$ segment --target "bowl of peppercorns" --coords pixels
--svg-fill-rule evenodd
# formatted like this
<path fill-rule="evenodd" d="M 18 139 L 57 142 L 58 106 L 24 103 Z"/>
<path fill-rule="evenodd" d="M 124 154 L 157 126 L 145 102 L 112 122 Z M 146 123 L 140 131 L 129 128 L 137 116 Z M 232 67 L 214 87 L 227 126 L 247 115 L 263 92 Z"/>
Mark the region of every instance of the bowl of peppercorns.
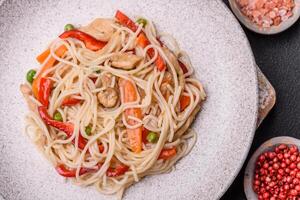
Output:
<path fill-rule="evenodd" d="M 229 0 L 230 6 L 233 12 L 241 23 L 243 24 L 249 29 L 255 32 L 263 34 L 275 34 L 283 31 L 287 29 L 295 23 L 299 19 L 300 15 L 300 0 Z"/>
<path fill-rule="evenodd" d="M 296 200 L 300 199 L 300 154 L 299 150 L 300 140 L 290 137 L 275 137 L 262 144 L 254 153 L 248 163 L 245 171 L 244 180 L 244 190 L 248 200 L 256 199 L 261 200 L 265 199 L 272 200 Z"/>

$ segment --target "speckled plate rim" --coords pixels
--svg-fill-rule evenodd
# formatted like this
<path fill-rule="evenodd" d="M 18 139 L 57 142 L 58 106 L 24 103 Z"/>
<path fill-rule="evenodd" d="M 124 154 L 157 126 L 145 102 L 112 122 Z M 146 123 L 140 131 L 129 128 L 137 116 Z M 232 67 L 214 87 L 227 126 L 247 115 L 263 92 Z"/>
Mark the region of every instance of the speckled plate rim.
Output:
<path fill-rule="evenodd" d="M 235 168 L 237 169 L 233 170 L 232 169 L 231 177 L 226 185 L 218 194 L 218 198 L 220 198 L 227 190 L 231 184 L 234 180 L 240 170 L 241 169 L 246 158 L 250 149 L 253 139 L 256 128 L 256 120 L 253 121 L 253 122 L 251 134 L 249 138 L 248 139 L 247 145 L 244 149 L 244 155 L 243 155 L 241 160 L 240 161 L 240 165 Z M 243 38 L 243 39 L 247 41 L 248 51 L 252 53 L 251 54 L 253 65 L 253 70 L 254 70 L 256 74 L 257 72 L 255 65 L 255 61 L 250 45 L 244 32 L 243 33 L 243 29 L 239 26 L 240 34 Z M 231 20 L 238 24 L 238 22 L 227 7 L 226 6 L 221 0 L 214 0 L 228 13 L 226 14 L 232 16 Z M 257 98 L 256 103 L 256 109 L 257 107 L 255 114 L 257 117 L 258 103 L 258 89 L 256 89 Z M 7 0 L 0 0 L 0 7 L 3 3 Z M 257 78 L 255 75 L 254 81 L 257 86 Z"/>
<path fill-rule="evenodd" d="M 267 28 L 262 28 L 253 23 L 246 17 L 242 14 L 236 2 L 236 0 L 229 0 L 229 3 L 232 10 L 235 15 L 243 25 L 247 27 L 248 29 L 252 31 L 260 34 L 271 35 L 279 33 L 284 31 L 291 27 L 299 18 L 300 16 L 300 0 L 295 0 L 295 8 L 293 9 L 294 13 L 294 15 L 286 21 L 281 24 L 278 26 Z"/>
<path fill-rule="evenodd" d="M 245 148 L 245 152 L 242 159 L 240 164 L 233 173 L 231 181 L 227 183 L 227 188 L 224 188 L 223 192 L 217 197 L 220 198 L 221 198 L 231 185 L 235 179 L 242 168 L 245 162 L 251 147 L 255 134 L 257 127 L 257 121 L 255 121 L 253 125 L 253 131 L 247 147 Z M 253 67 L 255 68 L 255 72 L 256 74 L 258 73 L 257 66 L 254 55 L 252 51 L 252 49 L 248 39 L 244 31 L 240 25 L 239 26 L 239 27 L 241 34 L 247 42 L 247 45 L 252 56 L 252 60 L 254 64 Z M 221 2 L 222 6 L 223 6 L 227 13 L 231 15 L 234 21 L 238 24 L 239 24 L 239 21 L 234 16 L 230 10 L 225 4 L 222 0 Z M 257 75 L 255 79 L 257 86 L 257 91 L 256 89 L 257 95 L 257 102 L 256 104 L 257 108 L 256 112 L 256 116 L 258 116 L 259 104 L 259 100 L 258 102 L 259 97 L 258 92 L 258 79 Z"/>

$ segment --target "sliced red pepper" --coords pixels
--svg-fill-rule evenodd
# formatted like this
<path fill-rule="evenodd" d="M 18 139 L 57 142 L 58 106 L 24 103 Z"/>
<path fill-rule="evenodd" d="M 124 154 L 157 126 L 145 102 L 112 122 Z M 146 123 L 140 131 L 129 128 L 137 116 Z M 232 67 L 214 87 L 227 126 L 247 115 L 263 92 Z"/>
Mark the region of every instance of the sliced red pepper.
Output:
<path fill-rule="evenodd" d="M 183 112 L 181 111 L 185 110 L 186 106 L 187 108 L 190 103 L 190 97 L 188 96 L 183 95 L 179 97 L 181 98 L 179 99 L 180 103 L 180 111 Z"/>
<path fill-rule="evenodd" d="M 65 167 L 66 166 L 62 164 L 55 167 L 55 168 L 58 173 L 62 176 L 67 177 L 75 177 L 76 175 L 76 169 L 68 169 Z M 79 175 L 82 175 L 90 172 L 94 172 L 98 170 L 101 166 L 96 169 L 85 168 L 81 168 L 79 172 Z"/>
<path fill-rule="evenodd" d="M 102 153 L 104 152 L 104 147 L 101 143 L 100 145 L 98 145 L 99 152 Z"/>
<path fill-rule="evenodd" d="M 67 123 L 54 120 L 50 117 L 47 111 L 47 107 L 45 106 L 39 106 L 38 109 L 40 116 L 47 125 L 51 126 L 60 130 L 66 133 L 68 138 L 72 136 L 74 129 L 74 125 L 71 123 Z M 78 147 L 83 150 L 87 143 L 80 133 L 79 134 L 78 143 Z M 72 141 L 74 145 L 75 143 L 75 139 Z"/>
<path fill-rule="evenodd" d="M 174 146 L 173 148 L 167 149 L 163 149 L 160 154 L 158 158 L 159 159 L 167 160 L 171 158 L 177 154 L 176 148 Z"/>
<path fill-rule="evenodd" d="M 115 167 L 117 168 L 110 168 L 112 167 L 108 168 L 108 169 L 106 173 L 107 176 L 110 177 L 114 177 L 119 176 L 124 174 L 128 171 L 129 167 L 123 164 L 119 164 Z"/>
<path fill-rule="evenodd" d="M 62 106 L 72 106 L 80 103 L 82 100 L 74 98 L 70 96 L 68 97 L 66 97 L 63 101 L 61 105 Z"/>
<path fill-rule="evenodd" d="M 160 54 L 158 54 L 156 60 L 155 59 L 155 64 L 158 70 L 163 71 L 166 67 L 165 63 L 163 59 Z M 152 48 L 150 48 L 147 53 L 150 57 L 150 58 L 154 57 L 155 53 L 154 49 Z M 143 45 L 147 44 L 146 41 Z M 148 43 L 149 44 L 150 44 L 149 40 Z M 146 39 L 148 40 L 147 37 Z"/>
<path fill-rule="evenodd" d="M 142 32 L 138 35 L 137 39 L 137 43 L 140 47 L 144 48 L 150 44 L 149 40 L 148 39 L 144 33 Z M 150 50 L 149 48 L 149 52 L 151 51 L 154 55 L 154 50 L 152 49 Z"/>
<path fill-rule="evenodd" d="M 47 107 L 48 107 L 49 103 L 49 99 L 52 89 L 53 84 L 51 80 L 49 78 L 43 77 L 40 80 L 40 82 L 38 90 L 38 95 L 37 99 L 39 100 L 41 104 Z"/>
<path fill-rule="evenodd" d="M 163 59 L 160 54 L 158 54 L 156 60 L 155 59 L 155 64 L 158 70 L 161 71 L 165 70 L 166 69 L 166 65 Z"/>
<path fill-rule="evenodd" d="M 187 67 L 179 60 L 178 61 L 180 66 L 183 72 L 183 74 L 186 74 L 188 71 Z"/>
<path fill-rule="evenodd" d="M 148 143 L 147 138 L 147 136 L 149 132 L 149 130 L 144 127 L 143 126 L 142 133 L 142 140 L 144 144 L 147 144 Z"/>
<path fill-rule="evenodd" d="M 123 13 L 121 11 L 117 10 L 117 13 L 116 11 L 115 17 L 121 24 L 122 25 L 129 28 L 130 29 L 134 32 L 136 32 L 138 28 L 132 20 L 127 16 Z"/>
<path fill-rule="evenodd" d="M 61 176 L 68 177 L 75 177 L 76 173 L 76 170 L 75 169 L 73 170 L 66 169 L 65 165 L 59 165 L 55 167 L 55 168 L 59 175 L 60 174 Z"/>
<path fill-rule="evenodd" d="M 89 77 L 93 82 L 94 83 L 95 83 L 98 77 Z"/>
<path fill-rule="evenodd" d="M 79 40 L 85 43 L 85 46 L 89 49 L 93 51 L 96 51 L 101 49 L 108 43 L 98 40 L 90 35 L 81 31 L 77 30 L 69 30 L 71 31 L 66 31 L 59 36 L 61 39 L 70 38 L 74 38 Z"/>
<path fill-rule="evenodd" d="M 137 40 L 138 45 L 142 47 L 143 48 L 144 48 L 150 44 L 150 43 L 146 36 L 143 32 L 141 32 L 138 37 Z M 155 64 L 158 70 L 163 71 L 166 67 L 166 65 L 163 59 L 160 54 L 158 54 L 156 60 L 155 59 Z M 149 48 L 151 49 L 148 49 L 147 53 L 151 59 L 152 58 L 153 58 L 155 54 L 155 52 L 153 48 Z"/>
<path fill-rule="evenodd" d="M 129 167 L 123 164 L 118 164 L 116 168 L 113 168 L 109 167 L 106 173 L 107 176 L 110 177 L 116 177 L 124 174 L 128 171 Z M 62 176 L 67 177 L 75 177 L 76 175 L 76 169 L 68 169 L 65 167 L 66 166 L 62 164 L 55 167 L 56 171 Z M 102 166 L 102 164 L 100 163 L 96 166 L 98 167 L 93 169 L 89 168 L 80 168 L 79 175 L 83 175 L 84 174 L 98 171 Z"/>
<path fill-rule="evenodd" d="M 184 63 L 182 63 L 179 59 L 178 61 L 180 66 L 183 72 L 183 74 L 187 73 L 188 71 L 188 70 Z M 163 44 L 158 38 L 157 41 L 161 44 L 159 45 L 163 46 Z M 153 52 L 150 52 L 154 54 L 154 50 Z M 146 47 L 148 45 L 147 43 Z"/>
<path fill-rule="evenodd" d="M 138 27 L 135 24 L 130 18 L 120 11 L 118 9 L 115 16 L 118 21 L 124 26 L 127 27 L 133 31 L 136 32 Z M 138 44 L 143 48 L 150 44 L 149 40 L 143 32 L 141 32 L 138 37 L 137 40 Z M 155 59 L 155 63 L 156 65 L 158 70 L 163 71 L 166 67 L 166 65 L 162 57 L 158 54 L 156 61 Z M 154 55 L 154 51 L 151 47 L 147 52 L 151 59 Z"/>

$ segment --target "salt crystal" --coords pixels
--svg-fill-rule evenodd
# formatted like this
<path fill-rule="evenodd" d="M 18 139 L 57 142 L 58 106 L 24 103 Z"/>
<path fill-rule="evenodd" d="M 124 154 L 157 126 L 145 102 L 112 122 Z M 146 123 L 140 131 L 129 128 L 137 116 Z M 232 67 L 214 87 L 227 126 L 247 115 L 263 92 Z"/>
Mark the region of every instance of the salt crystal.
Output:
<path fill-rule="evenodd" d="M 270 25 L 273 25 L 273 20 L 270 20 Z"/>
<path fill-rule="evenodd" d="M 281 22 L 281 17 L 277 16 L 279 17 L 277 17 L 274 19 L 274 23 L 272 23 L 276 26 L 278 26 Z"/>
<path fill-rule="evenodd" d="M 276 17 L 276 13 L 274 11 L 270 11 L 272 12 L 269 12 L 269 17 L 273 19 L 274 18 Z"/>
<path fill-rule="evenodd" d="M 263 14 L 261 15 L 266 15 L 264 14 L 268 13 L 269 10 L 265 9 L 260 9 L 259 11 Z"/>
<path fill-rule="evenodd" d="M 264 17 L 262 21 L 263 23 L 263 25 L 262 26 L 266 28 L 270 27 L 272 23 L 270 22 L 272 22 L 270 18 L 268 17 Z"/>
<path fill-rule="evenodd" d="M 254 10 L 252 14 L 253 17 L 256 18 L 261 15 L 261 12 L 260 12 L 256 10 Z"/>
<path fill-rule="evenodd" d="M 265 8 L 269 10 L 270 10 L 276 7 L 275 3 L 271 1 L 272 2 L 268 2 L 265 4 Z"/>
<path fill-rule="evenodd" d="M 283 21 L 287 21 L 286 20 L 293 15 L 292 9 L 296 6 L 294 0 L 236 0 L 239 6 L 242 13 L 249 18 L 252 22 L 257 24 L 259 26 L 267 27 L 280 25 L 279 24 Z"/>
<path fill-rule="evenodd" d="M 264 8 L 263 7 L 265 3 L 265 1 L 263 0 L 256 0 L 255 7 L 258 9 Z"/>
<path fill-rule="evenodd" d="M 265 28 L 269 28 L 270 26 L 270 24 L 268 23 L 263 23 L 262 27 L 263 26 Z"/>
<path fill-rule="evenodd" d="M 281 9 L 280 11 L 279 9 L 279 14 L 281 17 L 286 15 L 287 11 L 285 9 Z"/>
<path fill-rule="evenodd" d="M 286 21 L 288 18 L 288 16 L 282 16 L 281 19 L 282 21 Z"/>
<path fill-rule="evenodd" d="M 240 5 L 241 6 L 247 6 L 249 2 L 249 0 L 241 0 L 238 2 Z"/>
<path fill-rule="evenodd" d="M 290 10 L 286 15 L 287 17 L 291 17 L 293 14 Z"/>

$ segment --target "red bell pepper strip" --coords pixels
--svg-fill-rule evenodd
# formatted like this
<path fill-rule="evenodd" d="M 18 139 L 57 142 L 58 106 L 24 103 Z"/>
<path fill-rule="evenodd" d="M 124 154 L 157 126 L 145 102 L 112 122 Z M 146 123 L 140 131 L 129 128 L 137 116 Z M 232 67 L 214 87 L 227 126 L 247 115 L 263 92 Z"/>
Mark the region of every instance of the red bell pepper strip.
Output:
<path fill-rule="evenodd" d="M 156 60 L 155 59 L 155 64 L 158 70 L 161 71 L 165 70 L 166 68 L 166 67 L 165 63 L 163 59 L 160 55 L 161 54 L 158 54 Z"/>
<path fill-rule="evenodd" d="M 138 36 L 137 39 L 137 43 L 140 47 L 144 48 L 150 44 L 150 43 L 146 36 L 142 31 Z M 154 51 L 152 48 L 150 51 L 150 49 L 147 51 L 154 53 Z"/>
<path fill-rule="evenodd" d="M 101 143 L 100 145 L 98 145 L 99 152 L 102 153 L 104 152 L 104 147 Z"/>
<path fill-rule="evenodd" d="M 76 169 L 68 169 L 65 167 L 66 166 L 62 164 L 55 167 L 55 168 L 58 173 L 62 176 L 67 177 L 75 177 L 76 175 Z M 82 175 L 90 172 L 94 172 L 100 169 L 96 168 L 98 169 L 82 168 L 81 168 L 79 172 L 79 175 Z"/>
<path fill-rule="evenodd" d="M 180 103 L 180 111 L 183 112 L 181 111 L 185 110 L 186 106 L 187 108 L 190 103 L 190 97 L 188 96 L 183 95 L 179 97 L 181 98 L 179 99 Z"/>
<path fill-rule="evenodd" d="M 167 149 L 163 149 L 160 154 L 158 158 L 159 159 L 167 160 L 176 155 L 177 153 L 176 149 L 174 146 L 173 148 Z"/>
<path fill-rule="evenodd" d="M 108 169 L 106 173 L 107 176 L 110 177 L 114 177 L 119 176 L 124 174 L 128 171 L 129 167 L 123 164 L 119 164 L 115 167 L 117 168 L 110 168 L 112 167 L 108 168 Z"/>
<path fill-rule="evenodd" d="M 96 82 L 98 78 L 99 77 L 88 77 L 94 82 L 92 83 L 96 83 Z"/>
<path fill-rule="evenodd" d="M 142 31 L 137 38 L 137 44 L 143 48 L 144 48 L 150 44 L 150 43 L 146 36 Z M 158 69 L 158 70 L 163 71 L 166 67 L 165 63 L 163 59 L 160 55 L 159 53 L 157 56 L 157 59 L 155 60 L 155 64 Z M 151 48 L 147 51 L 147 55 L 148 54 L 150 58 L 154 57 L 155 53 L 153 48 Z"/>
<path fill-rule="evenodd" d="M 124 174 L 128 171 L 129 167 L 123 164 L 118 164 L 116 168 L 108 168 L 106 175 L 109 177 L 116 177 Z M 67 177 L 75 177 L 76 175 L 76 169 L 68 169 L 65 167 L 66 166 L 62 164 L 55 167 L 56 171 L 62 176 Z M 102 166 L 103 165 L 99 163 L 97 166 L 98 167 L 93 169 L 89 168 L 80 168 L 79 175 L 82 175 L 87 173 L 94 172 L 98 171 Z"/>
<path fill-rule="evenodd" d="M 74 98 L 70 96 L 71 97 L 66 97 L 62 102 L 61 106 L 72 106 L 80 103 L 82 100 Z"/>
<path fill-rule="evenodd" d="M 68 177 L 75 177 L 76 173 L 76 170 L 74 169 L 72 170 L 66 169 L 65 165 L 59 165 L 55 167 L 55 168 L 59 175 L 60 174 L 61 176 Z"/>
<path fill-rule="evenodd" d="M 130 29 L 134 32 L 136 32 L 138 28 L 132 20 L 127 16 L 123 13 L 121 11 L 117 10 L 117 13 L 116 11 L 115 17 L 121 24 L 122 25 L 129 28 Z"/>
<path fill-rule="evenodd" d="M 188 71 L 187 67 L 179 60 L 178 61 L 180 66 L 183 72 L 183 74 L 187 73 Z"/>
<path fill-rule="evenodd" d="M 77 30 L 69 30 L 71 31 L 66 31 L 59 36 L 62 40 L 63 39 L 71 37 L 69 38 L 74 38 L 79 40 L 83 42 L 84 42 L 85 46 L 89 49 L 93 51 L 96 51 L 101 49 L 108 43 L 98 40 L 90 35 L 81 31 Z"/>
<path fill-rule="evenodd" d="M 135 24 L 130 18 L 123 13 L 121 11 L 117 10 L 115 17 L 123 26 L 127 27 L 133 31 L 136 32 L 138 27 Z M 146 36 L 142 31 L 137 38 L 137 43 L 143 48 L 150 44 L 150 43 Z M 163 71 L 166 67 L 166 65 L 164 61 L 160 55 L 158 54 L 157 58 L 155 61 L 156 66 L 158 70 Z M 147 52 L 151 59 L 154 55 L 154 51 L 151 47 Z"/>
<path fill-rule="evenodd" d="M 52 81 L 49 78 L 43 77 L 40 80 L 40 82 L 38 90 L 38 95 L 37 99 L 39 100 L 41 104 L 47 107 L 48 107 L 49 103 L 49 99 L 52 89 L 52 85 L 53 85 Z"/>
<path fill-rule="evenodd" d="M 142 140 L 144 144 L 147 144 L 148 143 L 147 138 L 148 133 L 149 135 L 149 130 L 144 127 L 143 126 L 142 133 Z"/>
<path fill-rule="evenodd" d="M 47 107 L 45 106 L 39 106 L 38 109 L 40 116 L 46 124 L 66 133 L 68 138 L 72 136 L 73 134 L 74 129 L 74 125 L 71 123 L 67 123 L 54 120 L 50 117 L 47 111 Z M 78 147 L 83 150 L 87 143 L 80 133 L 79 134 L 78 143 Z M 72 141 L 74 145 L 75 143 L 75 139 Z"/>

